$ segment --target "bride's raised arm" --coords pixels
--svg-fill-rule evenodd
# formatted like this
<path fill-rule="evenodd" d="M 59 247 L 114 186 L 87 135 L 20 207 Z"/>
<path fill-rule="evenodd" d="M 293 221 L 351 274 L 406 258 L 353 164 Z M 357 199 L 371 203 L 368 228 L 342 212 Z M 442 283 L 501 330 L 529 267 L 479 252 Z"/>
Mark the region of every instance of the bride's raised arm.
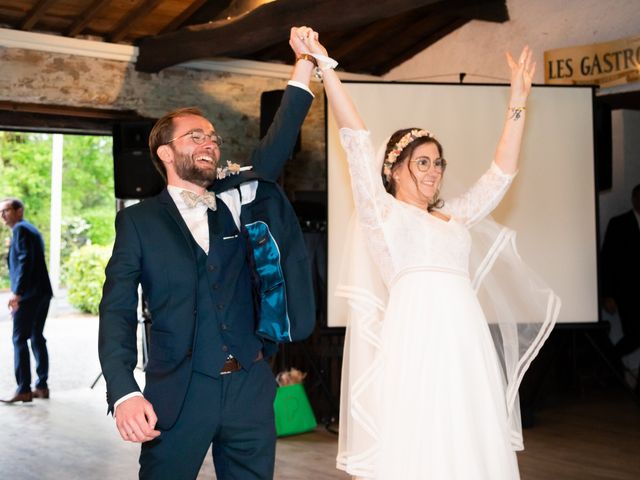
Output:
<path fill-rule="evenodd" d="M 532 78 L 535 71 L 535 64 L 532 60 L 532 51 L 526 46 L 522 51 L 516 63 L 510 54 L 506 54 L 507 62 L 511 72 L 511 80 L 510 99 L 505 118 L 504 127 L 490 168 L 468 191 L 459 196 L 445 201 L 443 211 L 463 221 L 469 226 L 474 224 L 489 214 L 499 203 L 508 189 L 517 170 L 521 144 L 525 123 L 527 99 L 531 90 Z"/>
<path fill-rule="evenodd" d="M 344 87 L 335 71 L 330 68 L 323 69 L 322 60 L 318 63 L 322 70 L 324 87 L 328 102 L 335 117 L 339 128 L 348 128 L 354 130 L 366 130 L 366 127 L 355 106 L 351 98 Z M 304 40 L 307 45 L 310 52 L 327 57 L 327 51 L 318 40 L 318 36 L 317 32 L 313 32 Z"/>
<path fill-rule="evenodd" d="M 505 122 L 501 137 L 497 147 L 494 159 L 495 164 L 505 173 L 512 174 L 516 172 L 526 116 L 526 103 L 530 92 L 536 65 L 532 58 L 532 50 L 526 46 L 522 51 L 516 64 L 510 53 L 506 53 L 507 61 L 511 74 L 511 84 L 509 105 L 506 114 Z"/>

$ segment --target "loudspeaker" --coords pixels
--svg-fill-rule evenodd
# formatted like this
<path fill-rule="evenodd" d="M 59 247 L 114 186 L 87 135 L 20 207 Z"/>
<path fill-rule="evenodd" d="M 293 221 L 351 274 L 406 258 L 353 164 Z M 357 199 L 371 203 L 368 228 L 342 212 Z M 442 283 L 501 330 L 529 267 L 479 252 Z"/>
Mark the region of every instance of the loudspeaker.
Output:
<path fill-rule="evenodd" d="M 612 188 L 612 124 L 611 115 L 612 107 L 596 97 L 594 104 L 594 147 L 596 170 L 596 184 L 598 192 Z"/>
<path fill-rule="evenodd" d="M 273 90 L 271 91 L 266 91 L 261 94 L 260 105 L 260 139 L 262 139 L 266 134 L 271 124 L 280 105 L 284 91 L 285 90 Z M 293 153 L 299 152 L 301 148 L 301 136 L 299 131 Z"/>
<path fill-rule="evenodd" d="M 166 184 L 164 180 L 153 164 L 148 146 L 148 139 L 153 123 L 146 121 L 116 123 L 113 128 L 114 189 L 116 198 L 123 199 L 141 199 L 156 195 L 162 191 Z"/>

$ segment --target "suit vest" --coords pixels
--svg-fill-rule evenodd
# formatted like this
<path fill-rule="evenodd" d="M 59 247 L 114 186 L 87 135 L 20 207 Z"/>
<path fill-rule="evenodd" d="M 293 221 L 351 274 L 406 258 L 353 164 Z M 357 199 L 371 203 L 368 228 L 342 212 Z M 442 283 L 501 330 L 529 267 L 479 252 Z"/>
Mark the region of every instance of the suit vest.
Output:
<path fill-rule="evenodd" d="M 218 208 L 216 212 L 208 211 L 210 243 L 208 256 L 192 237 L 191 240 L 196 253 L 198 277 L 196 307 L 196 328 L 193 351 L 193 370 L 214 377 L 218 376 L 227 357 L 232 354 L 246 370 L 250 368 L 263 346 L 263 341 L 255 334 L 256 324 L 252 289 L 251 270 L 248 262 L 246 240 L 238 230 L 231 214 L 223 202 L 218 202 Z"/>

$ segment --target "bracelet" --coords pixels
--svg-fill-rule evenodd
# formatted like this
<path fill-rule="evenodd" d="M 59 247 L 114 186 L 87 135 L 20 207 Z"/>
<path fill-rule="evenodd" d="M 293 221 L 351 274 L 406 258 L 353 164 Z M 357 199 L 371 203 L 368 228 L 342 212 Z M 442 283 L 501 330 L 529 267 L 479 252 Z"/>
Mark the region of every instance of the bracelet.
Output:
<path fill-rule="evenodd" d="M 310 62 L 316 67 L 318 67 L 318 64 L 316 58 L 312 55 L 307 53 L 303 53 L 296 57 L 296 62 L 300 60 L 306 60 Z"/>

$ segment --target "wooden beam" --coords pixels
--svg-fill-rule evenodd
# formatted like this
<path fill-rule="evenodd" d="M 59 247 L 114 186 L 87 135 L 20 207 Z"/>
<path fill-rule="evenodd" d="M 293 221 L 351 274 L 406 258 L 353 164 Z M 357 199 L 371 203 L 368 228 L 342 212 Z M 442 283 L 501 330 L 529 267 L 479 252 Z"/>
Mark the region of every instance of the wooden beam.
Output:
<path fill-rule="evenodd" d="M 317 31 L 355 28 L 370 23 L 380 18 L 396 15 L 437 2 L 434 0 L 350 0 L 348 9 L 345 9 L 344 0 L 279 0 L 261 6 L 245 15 L 227 21 L 223 20 L 207 24 L 189 27 L 179 31 L 144 39 L 140 42 L 138 60 L 135 69 L 145 72 L 156 72 L 169 66 L 195 59 L 219 56 L 247 55 L 288 38 L 291 25 L 312 25 Z"/>
<path fill-rule="evenodd" d="M 500 23 L 509 20 L 508 7 L 507 9 L 506 0 L 482 0 L 480 3 L 467 0 L 460 3 L 462 4 L 450 12 L 458 16 L 467 18 Z"/>
<path fill-rule="evenodd" d="M 0 111 L 4 111 L 58 115 L 103 119 L 121 119 L 126 118 L 130 119 L 135 116 L 138 119 L 142 118 L 134 110 L 113 110 L 94 108 L 76 107 L 59 105 L 24 103 L 9 101 L 0 101 Z"/>
<path fill-rule="evenodd" d="M 111 0 L 94 0 L 94 2 L 87 7 L 77 18 L 77 19 L 69 28 L 66 33 L 66 36 L 73 37 L 82 32 L 86 26 L 93 20 L 97 13 L 109 4 Z"/>
<path fill-rule="evenodd" d="M 220 19 L 221 13 L 227 9 L 234 0 L 217 0 L 215 1 L 207 1 L 189 17 L 184 20 L 181 24 L 176 26 L 176 29 L 191 25 L 203 24 Z"/>
<path fill-rule="evenodd" d="M 424 26 L 419 22 L 415 22 L 412 26 L 405 28 L 404 33 L 410 38 L 416 38 L 416 41 L 412 42 L 410 46 L 403 49 L 387 57 L 389 60 L 380 64 L 370 72 L 376 75 L 383 75 L 389 72 L 393 68 L 405 62 L 426 48 L 470 21 L 468 18 L 454 18 L 444 22 L 440 28 L 431 29 L 426 37 L 424 34 Z"/>
<path fill-rule="evenodd" d="M 0 130 L 45 132 L 52 133 L 69 133 L 111 135 L 114 123 L 125 121 L 132 121 L 149 120 L 142 117 L 132 110 L 122 110 L 122 111 L 52 105 L 35 104 L 0 101 Z"/>
<path fill-rule="evenodd" d="M 196 0 L 191 3 L 185 10 L 171 21 L 160 33 L 161 34 L 172 32 L 179 28 L 193 16 L 208 0 Z"/>
<path fill-rule="evenodd" d="M 338 60 L 347 57 L 351 51 L 353 52 L 363 48 L 370 48 L 372 43 L 379 34 L 381 30 L 390 30 L 394 28 L 398 21 L 396 17 L 390 17 L 371 24 L 358 32 L 357 36 L 348 41 L 341 42 L 340 44 L 332 48 L 331 53 L 332 57 Z M 370 53 L 375 56 L 375 51 Z"/>
<path fill-rule="evenodd" d="M 40 0 L 33 8 L 29 13 L 22 24 L 20 28 L 23 30 L 31 30 L 31 29 L 45 13 L 48 8 L 56 1 L 54 0 Z"/>
<path fill-rule="evenodd" d="M 509 17 L 506 9 L 505 0 L 448 0 L 425 6 L 403 14 L 377 21 L 359 31 L 353 41 L 341 41 L 329 50 L 347 71 L 382 75 L 410 58 L 473 19 L 480 18 L 489 21 L 503 21 Z M 381 59 L 376 63 L 376 58 Z"/>
<path fill-rule="evenodd" d="M 137 21 L 141 18 L 147 15 L 160 4 L 163 0 L 145 0 L 136 8 L 132 10 L 125 16 L 108 36 L 110 42 L 116 43 L 123 39 Z"/>

